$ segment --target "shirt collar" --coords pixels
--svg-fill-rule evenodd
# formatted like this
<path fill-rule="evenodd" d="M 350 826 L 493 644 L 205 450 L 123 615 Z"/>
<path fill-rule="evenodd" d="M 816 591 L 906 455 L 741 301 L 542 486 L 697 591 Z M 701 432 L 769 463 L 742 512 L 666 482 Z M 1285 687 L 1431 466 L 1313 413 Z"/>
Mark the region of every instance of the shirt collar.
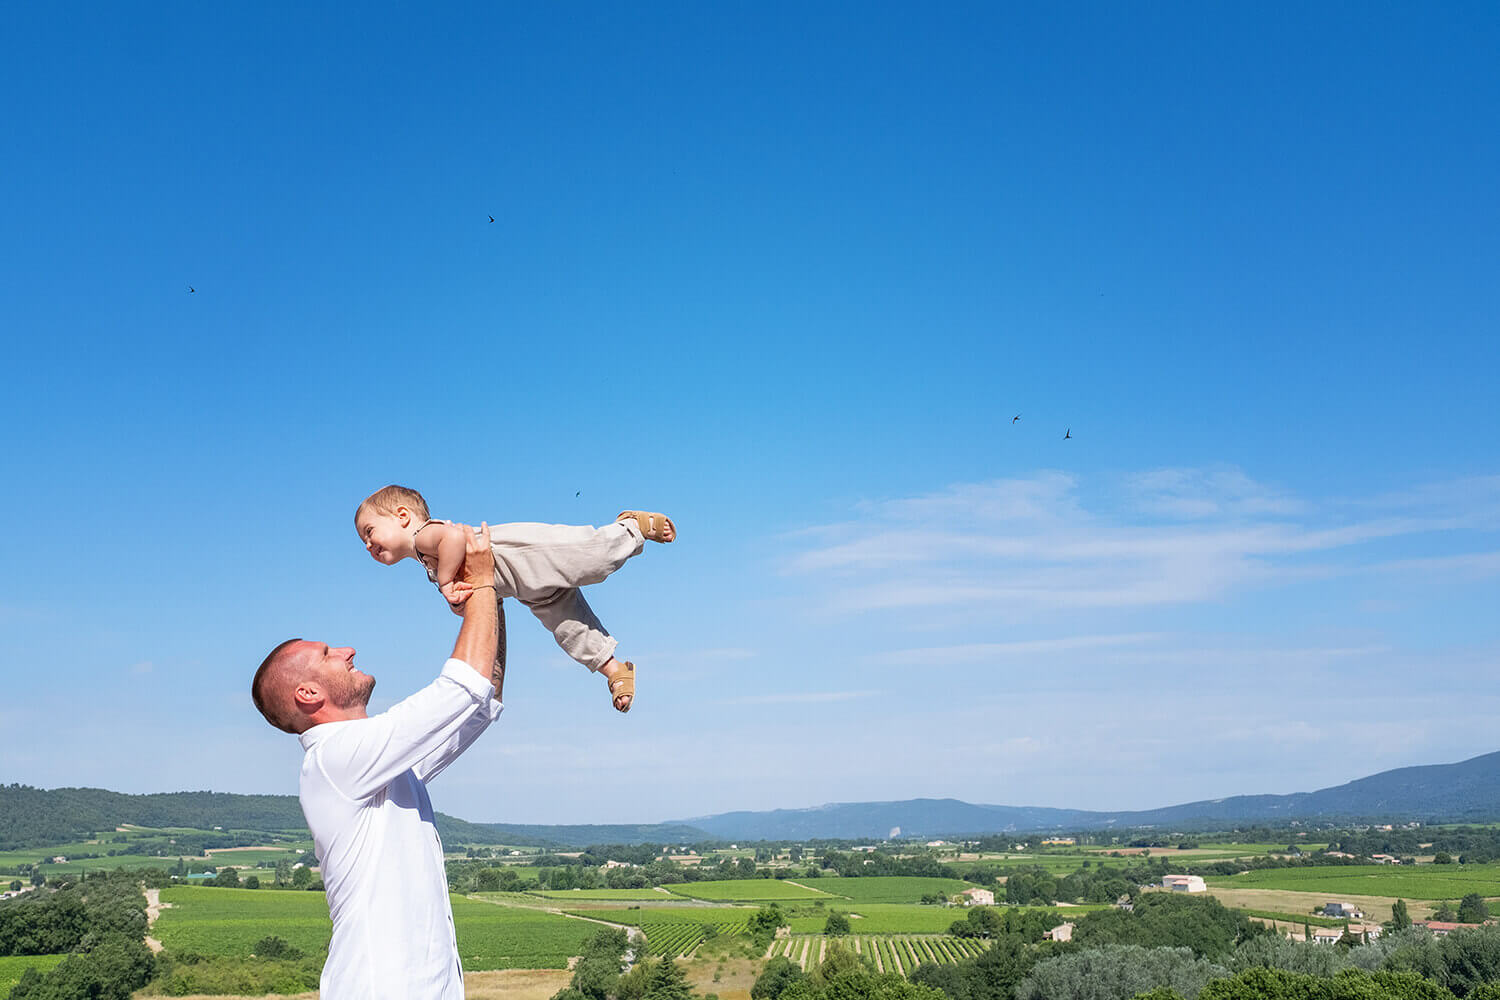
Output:
<path fill-rule="evenodd" d="M 309 750 L 319 742 L 331 734 L 335 728 L 357 720 L 339 720 L 313 726 L 299 735 L 299 741 L 304 750 Z"/>

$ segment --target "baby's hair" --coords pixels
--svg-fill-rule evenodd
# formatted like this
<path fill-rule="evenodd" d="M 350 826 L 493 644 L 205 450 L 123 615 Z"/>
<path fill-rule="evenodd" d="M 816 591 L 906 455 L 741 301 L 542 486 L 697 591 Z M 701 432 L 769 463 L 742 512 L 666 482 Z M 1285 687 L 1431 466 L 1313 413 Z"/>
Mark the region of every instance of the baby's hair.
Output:
<path fill-rule="evenodd" d="M 398 485 L 390 485 L 375 492 L 360 503 L 356 510 L 356 521 L 360 513 L 368 508 L 384 514 L 393 514 L 398 506 L 406 506 L 416 516 L 425 521 L 431 517 L 426 501 L 418 491 Z"/>

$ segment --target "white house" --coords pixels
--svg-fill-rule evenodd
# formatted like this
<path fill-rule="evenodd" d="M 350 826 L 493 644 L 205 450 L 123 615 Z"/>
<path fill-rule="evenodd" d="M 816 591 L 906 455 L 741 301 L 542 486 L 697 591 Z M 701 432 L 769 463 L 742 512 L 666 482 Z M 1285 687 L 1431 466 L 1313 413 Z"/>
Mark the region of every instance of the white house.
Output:
<path fill-rule="evenodd" d="M 968 888 L 961 894 L 965 897 L 964 905 L 994 905 L 996 899 L 992 890 L 980 888 Z"/>
<path fill-rule="evenodd" d="M 1075 925 L 1071 922 L 1065 922 L 1044 933 L 1044 939 L 1056 941 L 1070 941 Z"/>
<path fill-rule="evenodd" d="M 1193 893 L 1206 891 L 1206 884 L 1201 876 L 1193 875 L 1164 875 L 1162 881 L 1162 887 L 1171 891 Z"/>

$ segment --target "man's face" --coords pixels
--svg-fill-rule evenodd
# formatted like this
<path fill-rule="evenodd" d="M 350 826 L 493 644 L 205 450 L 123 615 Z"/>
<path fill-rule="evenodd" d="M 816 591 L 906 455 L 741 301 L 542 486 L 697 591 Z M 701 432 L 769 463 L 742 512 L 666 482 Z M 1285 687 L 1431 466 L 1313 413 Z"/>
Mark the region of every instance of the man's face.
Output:
<path fill-rule="evenodd" d="M 303 675 L 318 684 L 329 704 L 341 709 L 366 705 L 376 682 L 373 677 L 357 669 L 354 665 L 355 650 L 351 647 L 332 647 L 320 642 L 306 642 L 309 661 Z"/>

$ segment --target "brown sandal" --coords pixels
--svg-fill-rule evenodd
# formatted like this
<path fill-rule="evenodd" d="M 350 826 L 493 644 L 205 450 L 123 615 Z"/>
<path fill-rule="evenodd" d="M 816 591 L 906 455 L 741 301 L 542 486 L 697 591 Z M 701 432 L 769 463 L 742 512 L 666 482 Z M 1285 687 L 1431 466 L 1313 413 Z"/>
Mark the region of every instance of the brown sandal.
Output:
<path fill-rule="evenodd" d="M 662 543 L 669 543 L 676 538 L 676 528 L 670 518 L 663 514 L 650 512 L 632 511 L 627 510 L 620 513 L 617 517 L 616 521 L 622 521 L 628 518 L 633 518 L 637 523 L 646 539 Z M 662 537 L 665 529 L 670 529 L 672 537 Z"/>
<path fill-rule="evenodd" d="M 628 712 L 633 705 L 635 693 L 635 670 L 633 662 L 625 660 L 622 664 L 623 669 L 617 672 L 613 678 L 606 678 L 612 701 L 617 711 L 624 713 Z M 627 696 L 631 699 L 624 708 L 620 708 L 616 703 L 619 698 Z"/>

